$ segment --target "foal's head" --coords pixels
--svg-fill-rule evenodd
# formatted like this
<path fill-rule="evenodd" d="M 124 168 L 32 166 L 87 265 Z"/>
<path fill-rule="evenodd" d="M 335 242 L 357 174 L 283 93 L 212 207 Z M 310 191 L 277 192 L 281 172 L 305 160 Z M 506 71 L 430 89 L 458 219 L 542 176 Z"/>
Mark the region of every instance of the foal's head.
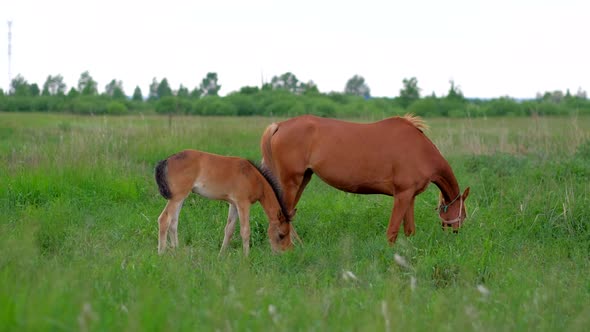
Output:
<path fill-rule="evenodd" d="M 293 234 L 296 234 L 291 224 L 291 220 L 295 213 L 289 213 L 282 198 L 282 192 L 279 183 L 269 168 L 263 166 L 259 166 L 252 161 L 249 162 L 259 171 L 271 188 L 273 193 L 276 198 L 277 210 L 276 216 L 270 216 L 268 231 L 269 240 L 273 251 L 277 252 L 286 250 L 293 247 L 292 238 Z"/>
<path fill-rule="evenodd" d="M 446 202 L 442 194 L 439 197 L 439 203 L 437 208 L 441 222 L 443 228 L 452 227 L 454 231 L 457 231 L 467 216 L 465 201 L 469 193 L 470 188 L 468 186 L 465 190 L 463 194 L 459 194 L 450 201 Z"/>
<path fill-rule="evenodd" d="M 292 236 L 292 227 L 291 221 L 292 215 L 284 214 L 284 208 L 278 211 L 276 219 L 270 220 L 268 231 L 268 234 L 272 250 L 276 252 L 284 251 L 293 247 Z"/>

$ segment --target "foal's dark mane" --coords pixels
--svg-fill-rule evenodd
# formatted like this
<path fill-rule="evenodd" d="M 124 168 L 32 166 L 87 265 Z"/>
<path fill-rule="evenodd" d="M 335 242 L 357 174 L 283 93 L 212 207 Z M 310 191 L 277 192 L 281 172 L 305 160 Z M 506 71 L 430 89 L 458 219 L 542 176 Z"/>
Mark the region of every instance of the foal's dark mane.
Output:
<path fill-rule="evenodd" d="M 286 206 L 283 200 L 281 188 L 278 181 L 272 172 L 268 169 L 262 167 L 252 160 L 247 160 L 263 177 L 272 189 L 279 204 L 281 211 L 285 218 L 288 223 L 291 221 L 291 217 L 287 210 Z"/>

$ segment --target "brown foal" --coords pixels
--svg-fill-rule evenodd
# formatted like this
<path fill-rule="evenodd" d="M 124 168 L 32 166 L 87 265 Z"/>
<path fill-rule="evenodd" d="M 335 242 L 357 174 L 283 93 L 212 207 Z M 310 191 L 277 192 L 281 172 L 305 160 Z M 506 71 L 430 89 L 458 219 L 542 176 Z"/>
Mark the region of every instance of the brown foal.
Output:
<path fill-rule="evenodd" d="M 179 213 L 186 197 L 192 192 L 207 198 L 217 200 L 223 200 L 229 203 L 229 210 L 223 243 L 221 247 L 220 254 L 226 249 L 233 234 L 238 216 L 240 220 L 240 232 L 242 239 L 244 255 L 248 256 L 250 235 L 249 218 L 250 206 L 256 202 L 260 202 L 269 220 L 268 234 L 271 246 L 274 251 L 286 250 L 292 246 L 290 234 L 290 216 L 283 204 L 279 188 L 272 175 L 268 171 L 258 168 L 255 164 L 248 160 L 236 157 L 229 157 L 193 150 L 183 150 L 158 163 L 155 170 L 155 176 L 161 195 L 168 200 L 167 204 L 158 219 L 159 225 L 159 239 L 158 252 L 163 253 L 166 247 L 168 232 L 172 248 L 178 246 L 178 239 L 177 230 Z"/>

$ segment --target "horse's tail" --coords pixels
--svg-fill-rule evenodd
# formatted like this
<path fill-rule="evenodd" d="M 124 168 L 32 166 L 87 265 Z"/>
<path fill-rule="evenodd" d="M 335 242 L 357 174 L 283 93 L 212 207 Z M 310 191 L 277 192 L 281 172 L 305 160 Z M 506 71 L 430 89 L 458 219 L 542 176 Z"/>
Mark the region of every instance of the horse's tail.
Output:
<path fill-rule="evenodd" d="M 274 163 L 272 158 L 271 139 L 274 134 L 275 134 L 279 127 L 278 123 L 271 123 L 265 130 L 261 138 L 261 150 L 263 158 L 261 164 L 262 168 L 267 169 L 276 174 L 274 168 Z"/>
<path fill-rule="evenodd" d="M 171 194 L 167 179 L 167 169 L 168 159 L 164 159 L 157 164 L 155 168 L 155 179 L 159 189 L 160 194 L 166 199 L 172 198 L 172 194 Z"/>

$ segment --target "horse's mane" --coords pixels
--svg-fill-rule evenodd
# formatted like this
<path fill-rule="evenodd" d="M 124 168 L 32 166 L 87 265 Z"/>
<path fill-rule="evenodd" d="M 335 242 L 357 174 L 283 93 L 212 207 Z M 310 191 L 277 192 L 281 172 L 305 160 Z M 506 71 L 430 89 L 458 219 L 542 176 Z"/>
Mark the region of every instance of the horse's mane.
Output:
<path fill-rule="evenodd" d="M 405 114 L 402 118 L 406 120 L 412 124 L 415 127 L 422 132 L 423 132 L 429 129 L 428 125 L 426 123 L 421 117 L 408 113 L 409 114 Z"/>
<path fill-rule="evenodd" d="M 268 168 L 264 168 L 259 165 L 255 162 L 251 160 L 247 160 L 263 177 L 272 189 L 279 204 L 282 213 L 286 219 L 287 223 L 291 221 L 291 216 L 288 212 L 282 196 L 282 191 L 278 181 L 276 178 Z"/>

